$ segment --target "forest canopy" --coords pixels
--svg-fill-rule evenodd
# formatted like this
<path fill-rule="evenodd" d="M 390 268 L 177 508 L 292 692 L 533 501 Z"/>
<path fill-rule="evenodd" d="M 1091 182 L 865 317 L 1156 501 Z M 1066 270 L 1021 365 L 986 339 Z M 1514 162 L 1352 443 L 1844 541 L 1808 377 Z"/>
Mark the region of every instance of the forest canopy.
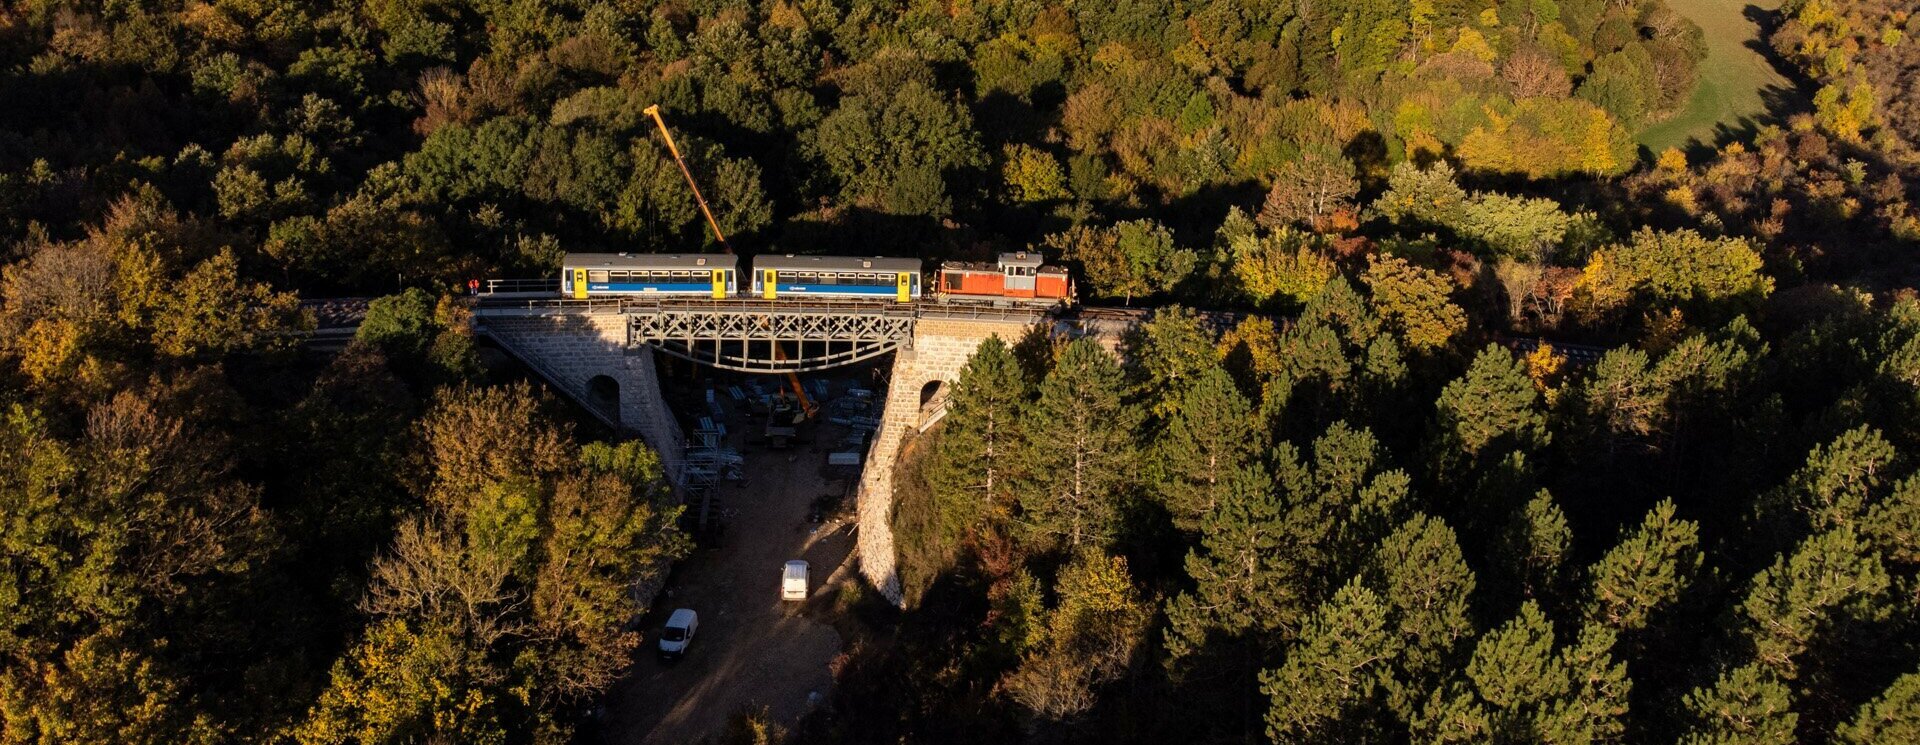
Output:
<path fill-rule="evenodd" d="M 986 342 L 954 383 L 948 417 L 913 443 L 894 489 L 905 607 L 866 607 L 831 696 L 793 731 L 804 742 L 1906 742 L 1920 739 L 1920 298 L 1919 12 L 1891 0 L 1790 0 L 1758 20 L 1766 45 L 1806 91 L 1773 91 L 1766 121 L 1728 124 L 1687 147 L 1644 152 L 1634 135 L 1683 112 L 1708 53 L 1690 3 L 1648 0 L 1198 0 L 1193 3 L 869 0 L 23 0 L 0 4 L 0 742 L 567 743 L 637 648 L 631 593 L 691 549 L 656 453 L 583 426 L 546 390 L 489 373 L 458 289 L 475 277 L 550 277 L 566 251 L 690 252 L 719 248 L 646 108 L 658 104 L 730 243 L 745 252 L 882 253 L 942 261 L 1033 248 L 1071 269 L 1083 303 L 1151 309 L 1118 349 L 1049 333 Z M 300 300 L 374 295 L 354 342 L 334 355 L 300 353 L 315 320 Z"/>

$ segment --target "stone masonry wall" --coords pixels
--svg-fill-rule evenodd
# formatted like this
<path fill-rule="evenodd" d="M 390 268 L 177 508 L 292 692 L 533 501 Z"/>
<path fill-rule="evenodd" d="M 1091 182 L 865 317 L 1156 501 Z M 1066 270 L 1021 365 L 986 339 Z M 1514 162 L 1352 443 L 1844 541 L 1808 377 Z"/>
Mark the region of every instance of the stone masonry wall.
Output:
<path fill-rule="evenodd" d="M 896 352 L 886 399 L 883 421 L 871 444 L 862 475 L 858 500 L 858 548 L 862 573 L 873 586 L 892 602 L 902 602 L 902 590 L 898 577 L 891 525 L 893 468 L 907 433 L 920 425 L 921 390 L 931 381 L 953 382 L 978 346 L 988 337 L 997 334 L 1010 345 L 1018 341 L 1030 323 L 1022 321 L 969 321 L 921 318 L 916 325 L 913 349 Z"/>
<path fill-rule="evenodd" d="M 662 396 L 651 349 L 645 346 L 629 347 L 626 316 L 615 314 L 598 315 L 560 315 L 541 317 L 478 317 L 478 325 L 503 348 L 588 411 L 619 430 L 639 434 L 659 455 L 669 480 L 681 484 L 684 437 Z M 604 374 L 618 385 L 618 411 L 607 410 L 592 396 L 589 381 Z"/>

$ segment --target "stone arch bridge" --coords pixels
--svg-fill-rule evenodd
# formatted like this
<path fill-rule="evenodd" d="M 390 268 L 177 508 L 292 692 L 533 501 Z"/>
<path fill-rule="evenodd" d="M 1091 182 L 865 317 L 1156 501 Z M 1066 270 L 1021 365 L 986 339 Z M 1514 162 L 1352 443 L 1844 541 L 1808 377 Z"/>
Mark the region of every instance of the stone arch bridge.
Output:
<path fill-rule="evenodd" d="M 782 300 L 482 298 L 473 309 L 475 328 L 589 411 L 616 428 L 639 435 L 659 452 L 670 479 L 681 479 L 684 436 L 661 394 L 655 359 L 661 354 L 729 370 L 757 373 L 814 372 L 894 354 L 882 421 L 867 452 L 857 499 L 859 557 L 863 575 L 893 601 L 901 598 L 890 526 L 893 464 L 907 435 L 928 426 L 944 411 L 925 412 L 927 393 L 953 381 L 981 342 L 995 334 L 1012 344 L 1038 325 L 1065 325 L 1074 333 L 1095 335 L 1113 347 L 1124 330 L 1145 314 L 1130 310 L 1076 310 L 1067 318 L 1047 309 L 930 302 L 892 304 Z M 617 406 L 609 407 L 595 390 L 609 379 L 618 389 Z"/>

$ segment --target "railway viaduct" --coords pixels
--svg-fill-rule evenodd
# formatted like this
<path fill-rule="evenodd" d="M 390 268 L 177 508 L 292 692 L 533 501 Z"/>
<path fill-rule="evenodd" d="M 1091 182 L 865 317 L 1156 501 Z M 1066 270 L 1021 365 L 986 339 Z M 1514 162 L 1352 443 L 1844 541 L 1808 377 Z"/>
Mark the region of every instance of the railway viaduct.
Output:
<path fill-rule="evenodd" d="M 638 435 L 659 452 L 669 478 L 681 484 L 685 438 L 661 394 L 655 358 L 663 354 L 725 369 L 766 373 L 816 371 L 894 354 L 881 424 L 870 443 L 857 495 L 858 549 L 862 574 L 890 600 L 901 598 L 890 524 L 893 467 L 903 441 L 944 413 L 944 385 L 952 383 L 980 343 L 996 334 L 1011 344 L 1039 324 L 1062 326 L 1114 346 L 1138 314 L 1109 312 L 1093 319 L 1065 319 L 1044 310 L 960 306 L 938 303 L 886 304 L 614 299 L 560 300 L 544 299 L 485 298 L 473 309 L 476 329 L 610 426 Z"/>

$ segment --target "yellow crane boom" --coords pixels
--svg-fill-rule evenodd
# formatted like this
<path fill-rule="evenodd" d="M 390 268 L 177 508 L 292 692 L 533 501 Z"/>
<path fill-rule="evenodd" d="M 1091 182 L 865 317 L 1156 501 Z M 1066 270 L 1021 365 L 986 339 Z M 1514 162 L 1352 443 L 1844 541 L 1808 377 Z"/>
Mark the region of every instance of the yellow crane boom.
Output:
<path fill-rule="evenodd" d="M 682 156 L 660 113 L 660 108 L 657 104 L 649 106 L 642 111 L 654 120 L 670 152 L 690 187 L 700 209 L 722 248 L 729 254 L 733 252 L 707 203 L 704 199 L 690 170 Z"/>

